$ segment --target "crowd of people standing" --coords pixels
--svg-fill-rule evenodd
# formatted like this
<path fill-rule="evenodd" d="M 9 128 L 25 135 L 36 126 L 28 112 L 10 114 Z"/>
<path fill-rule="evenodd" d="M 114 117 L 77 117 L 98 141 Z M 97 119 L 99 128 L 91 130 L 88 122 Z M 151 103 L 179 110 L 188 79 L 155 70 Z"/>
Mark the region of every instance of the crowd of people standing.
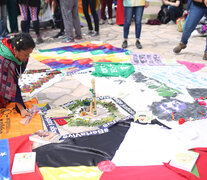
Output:
<path fill-rule="evenodd" d="M 52 38 L 57 38 L 64 35 L 65 37 L 64 42 L 68 43 L 73 42 L 77 39 L 82 39 L 82 34 L 80 16 L 80 6 L 83 12 L 88 29 L 87 34 L 93 36 L 100 36 L 100 25 L 107 23 L 111 25 L 115 23 L 118 25 L 123 26 L 123 39 L 122 48 L 128 48 L 128 38 L 131 22 L 134 21 L 135 25 L 135 39 L 136 37 L 135 46 L 139 49 L 143 48 L 140 41 L 142 26 L 142 18 L 144 9 L 150 5 L 149 0 L 83 0 L 0 0 L 0 39 L 2 39 L 10 33 L 16 33 L 20 31 L 24 33 L 29 33 L 30 29 L 30 21 L 36 35 L 36 45 L 44 42 L 41 36 L 40 30 L 39 13 L 41 8 L 41 4 L 48 4 L 51 8 L 51 12 L 54 23 L 56 18 L 55 15 L 57 10 L 59 14 L 59 24 L 60 32 Z M 188 7 L 190 12 L 185 24 L 181 40 L 178 46 L 173 51 L 178 54 L 182 49 L 186 48 L 188 39 L 198 23 L 202 16 L 206 14 L 206 0 L 188 0 Z M 183 0 L 162 0 L 163 5 L 160 8 L 168 8 L 170 15 L 170 19 L 175 23 L 177 19 L 183 15 Z M 18 15 L 21 15 L 20 30 L 18 26 Z M 207 59 L 207 49 L 204 50 L 204 59 Z M 115 12 L 116 21 L 113 23 L 113 12 Z M 9 27 L 8 31 L 7 16 L 8 14 Z M 114 4 L 116 4 L 116 11 L 115 11 Z"/>

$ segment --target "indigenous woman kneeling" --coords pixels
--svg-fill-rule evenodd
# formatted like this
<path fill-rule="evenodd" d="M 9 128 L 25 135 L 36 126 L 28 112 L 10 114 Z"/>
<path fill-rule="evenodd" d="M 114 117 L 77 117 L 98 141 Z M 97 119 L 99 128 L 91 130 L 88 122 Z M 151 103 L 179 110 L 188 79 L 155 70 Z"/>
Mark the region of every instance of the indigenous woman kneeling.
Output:
<path fill-rule="evenodd" d="M 19 33 L 21 34 L 16 34 L 13 38 L 9 39 L 3 39 L 0 43 L 0 108 L 5 108 L 9 103 L 13 102 L 16 104 L 16 108 L 17 112 L 21 114 L 22 118 L 30 114 L 27 112 L 25 104 L 24 104 L 19 85 L 18 86 L 18 81 L 21 76 L 21 74 L 25 71 L 28 61 L 30 55 L 35 47 L 35 45 L 34 41 L 31 36 L 27 33 Z"/>

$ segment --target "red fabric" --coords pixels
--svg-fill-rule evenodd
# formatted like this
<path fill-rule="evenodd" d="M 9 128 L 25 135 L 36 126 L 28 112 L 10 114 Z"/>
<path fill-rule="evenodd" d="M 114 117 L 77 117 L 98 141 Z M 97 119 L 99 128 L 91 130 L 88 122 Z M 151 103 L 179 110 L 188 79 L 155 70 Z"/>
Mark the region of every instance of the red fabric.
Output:
<path fill-rule="evenodd" d="M 2 41 L 2 42 L 13 54 L 15 57 L 15 54 L 12 46 L 11 43 L 8 43 L 6 38 L 5 37 Z"/>
<path fill-rule="evenodd" d="M 88 64 L 94 62 L 89 58 L 86 58 L 77 60 L 78 61 L 80 65 Z"/>
<path fill-rule="evenodd" d="M 124 23 L 125 16 L 124 13 L 123 0 L 117 0 L 117 4 L 116 17 L 116 24 L 121 25 L 125 24 Z"/>
<path fill-rule="evenodd" d="M 72 64 L 74 61 L 71 59 L 61 59 L 57 62 L 59 62 L 63 64 Z"/>
<path fill-rule="evenodd" d="M 100 180 L 187 180 L 186 178 L 172 171 L 163 165 L 159 165 L 155 166 L 121 166 L 114 168 L 116 169 L 110 172 L 104 172 L 101 177 Z"/>
<path fill-rule="evenodd" d="M 58 118 L 60 119 L 55 119 L 55 122 L 59 125 L 61 126 L 67 124 L 67 120 L 66 122 L 63 118 Z"/>
<path fill-rule="evenodd" d="M 11 172 L 12 166 L 15 153 L 30 152 L 32 152 L 32 143 L 33 142 L 29 141 L 29 135 L 23 135 L 25 136 L 20 136 L 12 138 L 9 139 L 9 143 L 10 157 L 10 174 Z M 31 173 L 18 174 L 14 175 L 11 174 L 11 176 L 12 180 L 24 180 L 22 179 L 29 180 L 43 180 L 43 178 L 41 174 L 37 165 L 36 163 L 35 172 Z"/>
<path fill-rule="evenodd" d="M 100 46 L 96 44 L 87 44 L 87 48 L 88 47 L 92 49 L 99 48 Z"/>
<path fill-rule="evenodd" d="M 192 150 L 199 153 L 199 156 L 196 162 L 197 170 L 198 168 L 199 178 L 197 177 L 193 174 L 187 171 L 170 166 L 169 163 L 165 163 L 164 165 L 175 172 L 184 176 L 189 180 L 207 180 L 207 148 L 196 148 L 192 149 Z"/>
<path fill-rule="evenodd" d="M 45 59 L 41 61 L 42 63 L 46 64 L 54 62 L 56 62 L 56 59 Z"/>
<path fill-rule="evenodd" d="M 105 45 L 101 45 L 107 48 L 108 49 L 110 49 L 114 47 L 115 46 L 113 46 L 109 44 L 103 44 Z"/>
<path fill-rule="evenodd" d="M 78 48 L 76 49 L 84 47 L 86 47 L 80 44 L 78 44 L 76 45 L 71 46 L 74 48 Z"/>

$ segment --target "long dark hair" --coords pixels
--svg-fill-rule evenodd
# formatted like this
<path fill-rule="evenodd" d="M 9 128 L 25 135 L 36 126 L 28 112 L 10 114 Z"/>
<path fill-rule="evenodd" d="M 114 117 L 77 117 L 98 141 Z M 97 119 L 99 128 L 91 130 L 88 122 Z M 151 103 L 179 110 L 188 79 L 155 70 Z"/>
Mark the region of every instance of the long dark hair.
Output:
<path fill-rule="evenodd" d="M 8 43 L 11 43 L 12 47 L 16 49 L 18 51 L 32 49 L 36 48 L 35 47 L 35 43 L 33 39 L 30 35 L 29 33 L 21 33 L 14 35 L 14 37 L 8 40 Z"/>

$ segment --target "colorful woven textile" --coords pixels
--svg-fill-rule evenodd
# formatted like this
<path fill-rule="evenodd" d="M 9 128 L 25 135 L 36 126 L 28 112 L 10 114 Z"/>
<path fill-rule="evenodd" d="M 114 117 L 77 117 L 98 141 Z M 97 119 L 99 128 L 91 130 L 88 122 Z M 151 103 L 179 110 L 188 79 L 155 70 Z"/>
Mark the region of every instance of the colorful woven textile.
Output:
<path fill-rule="evenodd" d="M 51 67 L 51 68 L 58 69 L 62 70 L 62 69 L 71 67 L 73 70 L 72 72 L 89 68 L 93 66 L 92 63 L 95 62 L 120 62 L 130 60 L 130 56 L 128 55 L 128 51 L 120 48 L 115 47 L 109 44 L 104 43 L 100 44 L 93 44 L 89 42 L 85 42 L 87 43 L 83 43 L 71 46 L 60 47 L 51 49 L 39 50 L 39 53 L 32 53 L 34 54 L 30 55 L 39 61 Z"/>

